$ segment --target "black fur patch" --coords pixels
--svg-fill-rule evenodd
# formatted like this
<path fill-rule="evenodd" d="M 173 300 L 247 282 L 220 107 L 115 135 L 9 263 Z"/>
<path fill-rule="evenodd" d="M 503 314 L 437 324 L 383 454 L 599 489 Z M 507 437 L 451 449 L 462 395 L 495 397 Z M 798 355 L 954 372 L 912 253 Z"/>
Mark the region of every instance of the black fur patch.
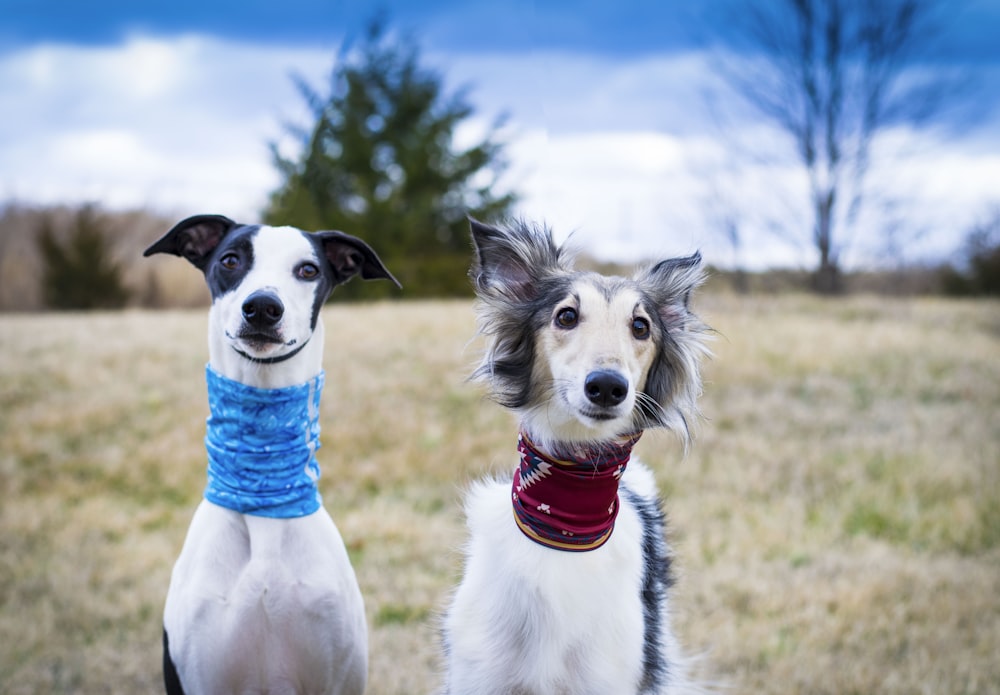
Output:
<path fill-rule="evenodd" d="M 666 684 L 669 669 L 664 650 L 663 635 L 666 627 L 667 595 L 674 582 L 671 572 L 671 558 L 665 537 L 666 523 L 661 501 L 656 497 L 645 498 L 622 484 L 620 491 L 637 511 L 643 529 L 642 550 L 644 573 L 641 591 L 644 620 L 643 674 L 640 684 L 640 693 L 656 693 Z"/>
<path fill-rule="evenodd" d="M 310 326 L 311 331 L 315 330 L 320 312 L 332 293 L 337 282 L 332 268 L 325 258 L 321 241 L 313 234 L 306 234 L 317 256 L 316 261 L 321 271 L 320 275 L 314 282 L 318 283 L 314 290 L 314 295 Z"/>
<path fill-rule="evenodd" d="M 207 259 L 204 269 L 206 279 L 213 301 L 236 288 L 243 280 L 253 267 L 255 260 L 253 240 L 260 228 L 259 226 L 244 226 L 237 228 L 224 237 L 220 244 L 214 249 Z M 230 253 L 235 254 L 239 260 L 239 266 L 232 270 L 224 268 L 219 262 L 222 257 Z"/>
<path fill-rule="evenodd" d="M 314 331 L 322 307 L 336 286 L 346 282 L 356 275 L 365 280 L 388 279 L 400 289 L 401 284 L 384 265 L 374 250 L 366 242 L 340 231 L 324 231 L 304 234 L 314 249 L 321 272 L 315 292 L 311 321 L 311 326 Z"/>
<path fill-rule="evenodd" d="M 163 672 L 165 688 L 167 695 L 185 695 L 174 665 L 169 652 L 169 639 L 165 628 L 163 631 Z"/>
<path fill-rule="evenodd" d="M 554 276 L 538 281 L 535 286 L 536 295 L 531 299 L 507 303 L 504 311 L 495 313 L 491 324 L 484 331 L 495 337 L 489 361 L 480 366 L 473 374 L 473 378 L 483 378 L 490 383 L 493 397 L 500 405 L 513 409 L 522 408 L 532 403 L 535 397 L 533 371 L 535 356 L 535 334 L 548 324 L 553 305 L 568 294 L 571 282 L 571 276 Z"/>
<path fill-rule="evenodd" d="M 162 237 L 144 251 L 143 255 L 147 257 L 159 253 L 168 253 L 184 258 L 200 270 L 204 271 L 211 254 L 229 232 L 241 225 L 224 216 L 209 214 L 189 217 L 179 222 Z"/>

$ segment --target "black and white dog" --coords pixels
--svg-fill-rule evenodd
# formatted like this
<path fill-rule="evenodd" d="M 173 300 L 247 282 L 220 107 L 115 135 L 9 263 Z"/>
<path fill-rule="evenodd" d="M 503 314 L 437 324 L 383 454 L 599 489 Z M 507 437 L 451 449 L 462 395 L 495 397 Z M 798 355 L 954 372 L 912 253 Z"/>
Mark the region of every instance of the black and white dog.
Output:
<path fill-rule="evenodd" d="M 512 479 L 481 481 L 469 491 L 465 506 L 470 535 L 463 578 L 443 619 L 447 694 L 452 695 L 622 695 L 696 693 L 669 625 L 670 554 L 664 535 L 664 517 L 652 473 L 629 454 L 645 428 L 668 427 L 687 437 L 687 415 L 695 411 L 706 328 L 689 310 L 689 296 L 702 280 L 700 255 L 663 261 L 629 279 L 573 270 L 563 249 L 555 245 L 548 231 L 517 222 L 503 229 L 471 221 L 476 258 L 470 273 L 478 296 L 478 319 L 488 343 L 484 359 L 474 375 L 487 383 L 495 400 L 520 415 L 519 462 Z"/>
<path fill-rule="evenodd" d="M 207 428 L 208 484 L 172 573 L 164 614 L 164 679 L 169 695 L 269 693 L 361 694 L 367 681 L 367 630 L 361 593 L 342 538 L 322 504 L 317 487 L 319 469 L 314 454 L 319 445 L 318 405 L 323 382 L 322 361 L 324 333 L 320 310 L 335 286 L 357 275 L 366 279 L 385 278 L 399 285 L 367 243 L 341 232 L 306 233 L 294 228 L 242 225 L 219 215 L 200 215 L 181 221 L 143 254 L 168 253 L 183 257 L 203 272 L 213 297 L 209 317 L 209 363 L 206 370 L 210 409 Z"/>

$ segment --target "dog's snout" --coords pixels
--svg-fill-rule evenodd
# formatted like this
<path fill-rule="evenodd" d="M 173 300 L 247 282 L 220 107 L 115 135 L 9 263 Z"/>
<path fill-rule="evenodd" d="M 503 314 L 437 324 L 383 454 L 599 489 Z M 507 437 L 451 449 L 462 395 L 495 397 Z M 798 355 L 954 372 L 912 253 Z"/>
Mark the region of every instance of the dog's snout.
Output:
<path fill-rule="evenodd" d="M 597 370 L 588 374 L 584 385 L 587 398 L 594 404 L 603 407 L 611 407 L 616 406 L 623 402 L 628 394 L 629 386 L 625 377 L 617 371 L 609 370 Z"/>
<path fill-rule="evenodd" d="M 284 306 L 280 299 L 273 293 L 264 291 L 258 291 L 251 294 L 242 305 L 242 313 L 245 320 L 248 324 L 260 328 L 273 327 L 280 321 L 284 312 Z"/>

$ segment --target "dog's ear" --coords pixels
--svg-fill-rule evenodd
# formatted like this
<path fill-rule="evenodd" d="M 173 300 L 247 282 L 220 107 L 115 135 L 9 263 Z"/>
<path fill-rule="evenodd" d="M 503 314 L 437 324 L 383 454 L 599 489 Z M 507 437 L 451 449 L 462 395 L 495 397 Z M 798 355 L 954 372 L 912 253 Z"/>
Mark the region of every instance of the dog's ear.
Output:
<path fill-rule="evenodd" d="M 650 369 L 643 391 L 649 397 L 639 409 L 643 418 L 636 422 L 639 428 L 658 426 L 671 428 L 681 434 L 686 442 L 690 435 L 687 415 L 697 413 L 696 401 L 701 389 L 699 359 L 708 353 L 705 343 L 707 327 L 689 310 L 689 301 L 692 293 L 704 280 L 700 253 L 692 256 L 665 260 L 638 274 L 635 279 L 649 298 L 651 305 L 648 310 L 656 313 L 666 337 L 660 344 L 660 350 Z"/>
<path fill-rule="evenodd" d="M 561 261 L 562 250 L 556 246 L 548 229 L 531 227 L 524 223 L 516 223 L 506 228 L 490 226 L 470 218 L 470 226 L 475 255 L 469 274 L 477 293 L 482 297 L 500 295 L 524 301 L 533 299 L 537 294 L 539 280 L 556 271 L 566 270 Z"/>
<path fill-rule="evenodd" d="M 144 251 L 143 256 L 147 257 L 159 253 L 168 253 L 185 258 L 199 269 L 204 271 L 209 257 L 230 230 L 240 225 L 223 215 L 197 215 L 185 219 L 178 223 L 160 239 Z"/>
<path fill-rule="evenodd" d="M 336 284 L 340 284 L 359 274 L 362 279 L 388 279 L 401 289 L 401 285 L 384 265 L 376 253 L 362 240 L 340 231 L 317 231 L 314 236 L 319 239 L 325 256 L 334 272 Z"/>
<path fill-rule="evenodd" d="M 683 329 L 690 313 L 688 309 L 691 294 L 704 280 L 701 255 L 697 252 L 690 256 L 665 260 L 655 264 L 635 278 L 651 298 L 666 329 Z"/>

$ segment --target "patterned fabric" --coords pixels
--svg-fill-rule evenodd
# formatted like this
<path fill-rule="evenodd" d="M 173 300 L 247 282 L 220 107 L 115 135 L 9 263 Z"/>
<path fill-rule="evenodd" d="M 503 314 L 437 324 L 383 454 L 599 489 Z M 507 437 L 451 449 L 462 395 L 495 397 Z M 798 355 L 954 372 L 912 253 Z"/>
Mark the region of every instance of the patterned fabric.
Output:
<path fill-rule="evenodd" d="M 314 453 L 320 446 L 319 403 L 324 380 L 323 372 L 304 384 L 281 389 L 258 389 L 226 378 L 206 366 L 210 413 L 205 441 L 208 455 L 208 480 L 204 495 L 206 499 L 218 505 L 245 514 L 276 518 L 292 518 L 306 516 L 318 510 L 322 503 L 317 483 L 321 473 Z"/>
<path fill-rule="evenodd" d="M 586 551 L 598 548 L 610 538 L 619 509 L 618 484 L 629 460 L 632 448 L 641 436 L 641 431 L 616 442 L 592 446 L 555 458 L 540 452 L 523 431 L 519 436 L 518 445 L 521 461 L 513 476 L 512 498 L 515 521 L 523 533 L 532 540 L 547 547 L 568 551 Z"/>

